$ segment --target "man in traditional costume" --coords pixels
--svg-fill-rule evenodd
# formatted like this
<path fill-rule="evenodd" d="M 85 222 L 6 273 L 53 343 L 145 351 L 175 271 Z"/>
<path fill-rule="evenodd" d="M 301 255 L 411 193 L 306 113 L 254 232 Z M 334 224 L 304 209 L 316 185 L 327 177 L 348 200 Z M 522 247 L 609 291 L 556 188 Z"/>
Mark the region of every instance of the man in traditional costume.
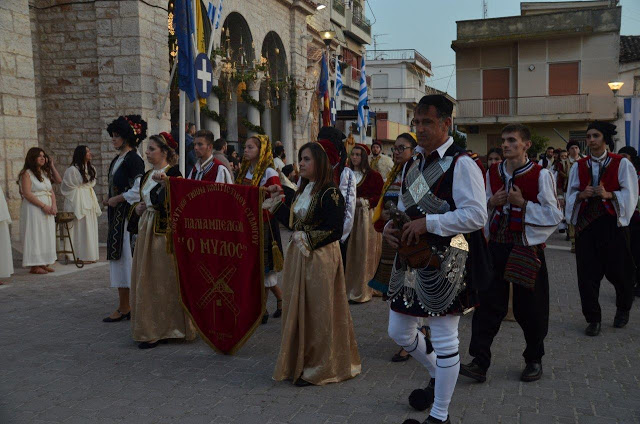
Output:
<path fill-rule="evenodd" d="M 467 307 L 468 282 L 465 278 L 466 263 L 473 238 L 479 236 L 487 218 L 484 178 L 479 168 L 463 149 L 455 145 L 449 134 L 453 104 L 443 95 L 430 95 L 422 98 L 415 110 L 413 124 L 415 128 L 420 152 L 405 164 L 398 210 L 405 213 L 411 220 L 399 229 L 392 219 L 384 228 L 384 236 L 392 246 L 401 247 L 395 261 L 388 292 L 390 307 L 388 332 L 391 338 L 427 368 L 432 378 L 427 388 L 422 393 L 432 407 L 424 424 L 449 423 L 448 408 L 457 382 L 460 360 L 458 350 L 458 328 L 459 316 Z M 431 331 L 430 340 L 418 329 L 418 317 L 426 317 Z M 406 253 L 414 247 L 417 254 Z M 416 423 L 414 419 L 405 423 Z"/>
<path fill-rule="evenodd" d="M 567 142 L 567 147 L 569 167 L 569 171 L 573 166 L 576 162 L 585 156 L 581 154 L 580 147 L 578 142 L 574 140 Z M 571 252 L 575 254 L 575 227 L 569 222 L 567 222 L 568 226 L 568 232 L 569 238 L 571 242 Z M 568 176 L 567 178 L 567 184 L 565 184 L 565 216 L 566 214 L 566 194 L 568 183 Z"/>
<path fill-rule="evenodd" d="M 461 365 L 460 374 L 484 383 L 491 358 L 491 345 L 507 312 L 509 299 L 509 285 L 513 282 L 513 313 L 525 336 L 526 348 L 523 354 L 526 364 L 520 380 L 527 382 L 538 380 L 542 374 L 541 360 L 544 353 L 544 339 L 547 335 L 549 316 L 549 284 L 544 252 L 544 243 L 562 220 L 562 213 L 558 207 L 554 180 L 550 171 L 525 158 L 525 153 L 531 145 L 531 132 L 525 125 L 513 124 L 505 127 L 502 131 L 504 161 L 491 166 L 487 174 L 487 195 L 489 218 L 485 227 L 485 235 L 490 239 L 489 248 L 495 273 L 489 288 L 479 293 L 479 303 L 473 315 L 471 340 L 469 352 L 474 358 L 471 363 Z"/>
<path fill-rule="evenodd" d="M 214 137 L 212 132 L 208 130 L 200 130 L 195 134 L 194 143 L 194 150 L 197 160 L 193 168 L 188 171 L 188 179 L 192 179 L 206 181 L 221 183 L 233 183 L 233 178 L 227 166 L 220 160 L 213 155 L 214 149 Z"/>
<path fill-rule="evenodd" d="M 345 210 L 343 226 L 343 232 L 340 241 L 340 245 L 343 267 L 346 260 L 346 256 L 348 241 L 353 226 L 356 204 L 356 179 L 352 170 L 346 166 L 347 153 L 346 146 L 342 143 L 346 136 L 341 131 L 333 127 L 322 127 L 319 132 L 317 141 L 323 148 L 328 157 L 333 172 L 334 182 L 339 189 L 344 199 L 345 206 Z"/>
<path fill-rule="evenodd" d="M 372 144 L 371 149 L 372 156 L 370 162 L 370 167 L 381 175 L 385 181 L 387 176 L 393 168 L 394 164 L 393 159 L 382 152 L 382 145 L 380 141 L 375 140 Z"/>
<path fill-rule="evenodd" d="M 614 327 L 621 328 L 627 324 L 633 300 L 634 262 L 630 247 L 629 223 L 638 203 L 638 186 L 637 175 L 631 162 L 619 155 L 608 152 L 606 148 L 607 144 L 613 149 L 613 137 L 616 133 L 615 125 L 604 122 L 595 121 L 588 126 L 587 141 L 591 155 L 580 160 L 571 169 L 567 193 L 566 219 L 576 227 L 576 257 L 578 281 L 583 314 L 588 324 L 585 333 L 589 336 L 599 335 L 601 328 L 601 310 L 598 302 L 600 283 L 604 276 L 615 286 L 617 311 L 613 323 Z"/>

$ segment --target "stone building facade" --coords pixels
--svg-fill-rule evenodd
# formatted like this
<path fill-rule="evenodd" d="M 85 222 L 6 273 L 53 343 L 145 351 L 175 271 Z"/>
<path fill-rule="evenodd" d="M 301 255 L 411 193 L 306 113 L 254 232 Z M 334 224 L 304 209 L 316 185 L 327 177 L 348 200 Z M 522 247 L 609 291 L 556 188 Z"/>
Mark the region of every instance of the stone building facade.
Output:
<path fill-rule="evenodd" d="M 74 0 L 9 0 L 0 3 L 0 184 L 7 198 L 13 220 L 12 235 L 18 241 L 20 197 L 16 180 L 28 148 L 40 146 L 53 158 L 61 175 L 70 164 L 75 146 L 82 144 L 89 146 L 93 154 L 93 163 L 98 171 L 97 196 L 101 200 L 106 193 L 108 166 L 115 155 L 105 126 L 121 114 L 140 114 L 148 123 L 148 134 L 171 130 L 171 101 L 163 102 L 170 78 L 168 14 L 170 0 Z M 251 36 L 251 56 L 259 59 L 268 40 L 275 40 L 282 51 L 286 73 L 296 84 L 295 120 L 289 112 L 289 92 L 284 92 L 280 100 L 279 121 L 271 115 L 271 109 L 259 114 L 247 104 L 236 109 L 283 140 L 290 159 L 298 147 L 315 137 L 318 127 L 318 100 L 314 93 L 320 66 L 314 54 L 325 49 L 319 31 L 336 23 L 329 13 L 321 15 L 316 2 L 309 0 L 224 0 L 221 23 L 233 15 L 233 22 L 243 21 Z M 262 101 L 260 88 L 250 84 L 251 96 Z M 215 35 L 215 46 L 224 44 L 223 33 Z M 242 123 L 236 111 L 235 138 Z M 203 115 L 202 127 L 216 127 Z M 234 91 L 228 103 L 241 103 Z M 226 104 L 226 109 L 233 115 L 233 108 Z M 272 124 L 280 124 L 277 132 Z"/>

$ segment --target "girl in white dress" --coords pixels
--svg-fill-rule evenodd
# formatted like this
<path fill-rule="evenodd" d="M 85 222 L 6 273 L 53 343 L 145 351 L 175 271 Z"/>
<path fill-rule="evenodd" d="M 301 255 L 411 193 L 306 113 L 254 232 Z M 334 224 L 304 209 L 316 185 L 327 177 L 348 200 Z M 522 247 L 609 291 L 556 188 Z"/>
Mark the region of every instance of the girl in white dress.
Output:
<path fill-rule="evenodd" d="M 27 154 L 24 167 L 19 175 L 18 182 L 23 200 L 21 207 L 20 232 L 23 243 L 23 267 L 31 267 L 30 272 L 34 274 L 44 274 L 55 271 L 49 266 L 56 261 L 55 226 L 55 215 L 57 214 L 56 199 L 52 189 L 51 178 L 51 169 L 44 150 L 37 147 L 32 147 Z"/>
<path fill-rule="evenodd" d="M 12 221 L 8 209 L 4 194 L 2 189 L 0 186 L 0 278 L 8 278 L 14 271 L 13 265 L 12 250 L 10 240 L 10 236 L 9 225 Z"/>
<path fill-rule="evenodd" d="M 98 228 L 97 217 L 102 214 L 96 195 L 93 188 L 96 183 L 96 169 L 91 165 L 92 154 L 87 146 L 81 145 L 75 148 L 71 166 L 65 172 L 61 188 L 61 192 L 65 198 L 64 207 L 65 211 L 74 213 L 75 218 L 70 227 L 70 235 L 76 257 L 85 263 L 92 263 L 97 261 L 99 257 L 98 234 Z"/>

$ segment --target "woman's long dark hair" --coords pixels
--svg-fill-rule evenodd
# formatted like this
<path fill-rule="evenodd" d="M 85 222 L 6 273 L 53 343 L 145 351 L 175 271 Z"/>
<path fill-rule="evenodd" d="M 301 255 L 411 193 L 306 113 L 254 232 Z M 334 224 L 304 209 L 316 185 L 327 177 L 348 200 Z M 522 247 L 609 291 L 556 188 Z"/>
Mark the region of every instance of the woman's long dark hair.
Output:
<path fill-rule="evenodd" d="M 44 181 L 42 174 L 42 172 L 52 181 L 52 174 L 50 165 L 50 161 L 49 157 L 44 150 L 38 147 L 33 147 L 28 150 L 25 160 L 25 163 L 23 167 L 18 176 L 18 185 L 20 185 L 20 182 L 23 175 L 27 170 L 31 170 L 31 171 L 40 182 Z M 45 154 L 44 155 L 46 160 L 44 165 L 39 168 L 37 162 L 39 156 L 41 152 Z"/>
<path fill-rule="evenodd" d="M 362 147 L 357 145 L 353 147 L 352 151 L 355 149 L 359 149 L 361 152 L 361 162 L 359 167 L 362 173 L 366 174 L 371 170 L 368 159 L 368 154 L 366 150 Z M 353 164 L 349 163 L 349 167 L 353 170 L 354 168 Z"/>
<path fill-rule="evenodd" d="M 82 177 L 83 182 L 87 183 L 96 179 L 96 171 L 89 160 L 85 165 L 85 160 L 88 148 L 88 147 L 84 145 L 80 145 L 75 148 L 72 160 L 71 166 L 75 166 L 79 171 Z"/>
<path fill-rule="evenodd" d="M 303 151 L 309 150 L 314 161 L 315 179 L 315 183 L 311 193 L 313 195 L 319 192 L 324 188 L 330 185 L 334 185 L 333 178 L 333 172 L 326 153 L 320 144 L 315 142 L 309 142 L 301 147 L 298 152 L 298 160 L 301 161 Z M 309 183 L 309 180 L 305 178 L 301 178 L 301 183 L 297 193 L 302 193 Z"/>

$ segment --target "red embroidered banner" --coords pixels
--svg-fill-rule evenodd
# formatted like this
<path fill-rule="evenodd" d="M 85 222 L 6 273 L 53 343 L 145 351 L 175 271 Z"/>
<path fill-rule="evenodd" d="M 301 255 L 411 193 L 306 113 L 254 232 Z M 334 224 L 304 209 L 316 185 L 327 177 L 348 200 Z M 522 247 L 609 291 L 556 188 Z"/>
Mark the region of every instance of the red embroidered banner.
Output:
<path fill-rule="evenodd" d="M 179 178 L 170 178 L 169 184 L 170 202 L 170 228 L 180 287 L 182 305 L 190 315 L 201 336 L 214 350 L 227 354 L 233 354 L 246 342 L 260 322 L 263 312 L 264 283 L 262 209 L 262 195 L 259 188 L 197 181 Z"/>

